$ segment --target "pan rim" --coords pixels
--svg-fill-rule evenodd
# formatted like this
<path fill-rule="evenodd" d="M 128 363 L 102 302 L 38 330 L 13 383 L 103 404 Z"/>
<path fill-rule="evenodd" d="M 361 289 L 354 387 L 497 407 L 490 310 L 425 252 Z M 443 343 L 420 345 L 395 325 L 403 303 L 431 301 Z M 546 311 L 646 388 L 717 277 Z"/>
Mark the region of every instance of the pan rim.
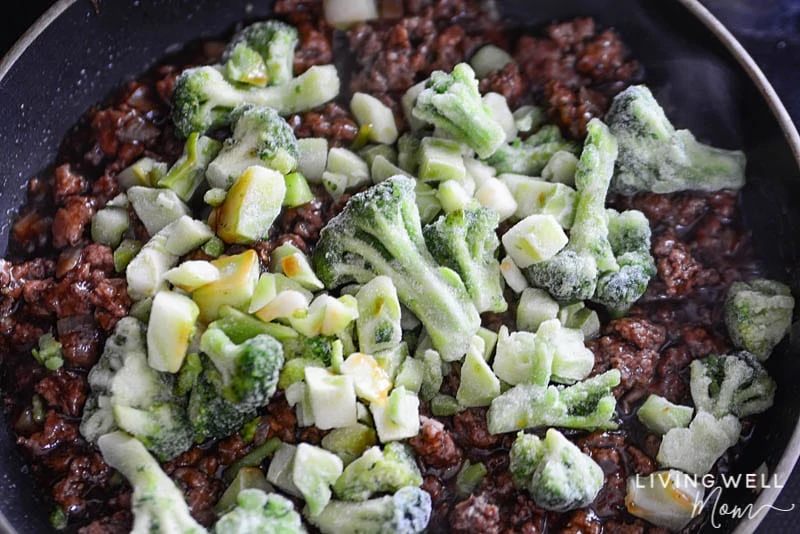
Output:
<path fill-rule="evenodd" d="M 800 134 L 786 108 L 771 83 L 753 58 L 726 27 L 698 0 L 677 0 L 705 26 L 733 57 L 754 84 L 766 102 L 778 123 L 799 167 L 800 165 Z M 47 28 L 78 0 L 59 0 L 41 15 L 15 43 L 0 61 L 0 84 L 25 52 Z M 800 457 L 800 420 L 798 420 L 791 437 L 773 473 L 776 478 L 776 484 L 771 484 L 761 492 L 753 504 L 753 509 L 769 508 L 777 499 L 783 487 L 790 477 L 794 467 Z M 767 514 L 758 513 L 753 517 L 746 516 L 734 529 L 734 534 L 752 534 Z M 16 534 L 17 532 L 0 509 L 0 533 Z"/>

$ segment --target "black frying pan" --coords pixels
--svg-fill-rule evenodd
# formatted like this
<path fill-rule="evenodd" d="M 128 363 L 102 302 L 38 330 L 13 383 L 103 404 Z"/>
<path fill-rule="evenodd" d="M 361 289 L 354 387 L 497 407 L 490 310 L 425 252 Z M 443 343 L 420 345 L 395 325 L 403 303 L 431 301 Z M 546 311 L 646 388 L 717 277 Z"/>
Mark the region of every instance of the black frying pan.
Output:
<path fill-rule="evenodd" d="M 791 280 L 795 295 L 800 295 L 800 190 L 800 139 L 786 112 L 762 74 L 732 37 L 694 0 L 660 2 L 644 0 L 513 0 L 500 3 L 507 18 L 517 25 L 536 26 L 558 18 L 592 15 L 602 24 L 616 27 L 646 68 L 647 80 L 677 126 L 691 128 L 700 139 L 724 147 L 746 149 L 749 164 L 743 209 L 748 226 L 753 230 L 756 253 L 768 276 Z M 0 238 L 0 253 L 5 252 L 12 211 L 23 203 L 25 182 L 51 164 L 61 138 L 88 108 L 126 80 L 145 70 L 167 51 L 195 38 L 223 35 L 240 20 L 269 16 L 271 2 L 246 0 L 139 0 L 133 1 L 61 0 L 42 17 L 0 64 Z M 800 346 L 784 343 L 768 362 L 768 369 L 779 385 L 774 407 L 764 414 L 744 457 L 741 471 L 752 472 L 763 462 L 784 483 L 800 453 L 800 435 L 796 432 L 800 407 Z M 0 424 L 0 531 L 34 533 L 49 532 L 49 507 L 40 502 L 26 473 L 6 424 Z M 725 502 L 751 503 L 755 495 L 744 492 L 724 494 Z M 725 529 L 751 533 L 764 513 L 757 520 L 725 525 Z M 778 488 L 764 489 L 755 507 L 774 502 Z"/>

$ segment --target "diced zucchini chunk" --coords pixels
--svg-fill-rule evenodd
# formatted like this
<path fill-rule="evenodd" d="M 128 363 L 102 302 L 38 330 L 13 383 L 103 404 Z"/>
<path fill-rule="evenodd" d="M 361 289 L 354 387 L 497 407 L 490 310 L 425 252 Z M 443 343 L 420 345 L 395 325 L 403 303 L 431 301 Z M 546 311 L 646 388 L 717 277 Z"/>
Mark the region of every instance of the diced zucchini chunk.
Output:
<path fill-rule="evenodd" d="M 466 176 L 466 171 L 462 157 L 460 144 L 452 140 L 428 137 L 421 140 L 419 151 L 419 179 L 426 182 L 439 182 L 447 180 L 462 180 Z"/>
<path fill-rule="evenodd" d="M 195 323 L 199 314 L 199 310 L 196 304 L 188 297 L 171 291 L 159 291 L 153 300 L 147 330 L 147 342 L 148 362 L 151 367 L 159 371 L 175 373 L 180 369 L 187 352 L 190 340 L 195 328 Z"/>
<path fill-rule="evenodd" d="M 387 402 L 382 404 L 376 403 L 370 403 L 370 409 L 380 441 L 384 443 L 414 437 L 419 433 L 419 398 L 402 387 L 397 387 L 392 392 Z"/>
<path fill-rule="evenodd" d="M 583 331 L 585 341 L 598 336 L 600 331 L 600 321 L 597 312 L 586 307 L 583 302 L 577 302 L 561 307 L 558 313 L 558 318 L 565 327 Z"/>
<path fill-rule="evenodd" d="M 398 167 L 389 161 L 387 158 L 382 155 L 377 155 L 372 159 L 371 170 L 371 174 L 373 183 L 378 183 L 394 176 L 401 175 L 410 177 L 409 173 Z"/>
<path fill-rule="evenodd" d="M 528 133 L 533 131 L 546 122 L 547 119 L 545 111 L 539 107 L 531 105 L 526 105 L 519 108 L 512 113 L 519 133 Z"/>
<path fill-rule="evenodd" d="M 183 262 L 178 266 L 171 269 L 165 273 L 165 279 L 175 286 L 184 291 L 191 292 L 209 283 L 219 280 L 220 276 L 219 269 L 207 261 L 193 260 Z"/>
<path fill-rule="evenodd" d="M 131 261 L 138 253 L 142 247 L 142 243 L 136 240 L 128 239 L 124 239 L 114 251 L 113 256 L 115 271 L 119 273 L 123 272 Z"/>
<path fill-rule="evenodd" d="M 419 152 L 420 142 L 417 137 L 409 133 L 402 134 L 397 142 L 398 152 L 398 166 L 411 174 L 415 174 L 419 165 Z"/>
<path fill-rule="evenodd" d="M 327 166 L 328 150 L 328 141 L 324 138 L 303 138 L 297 140 L 298 150 L 297 170 L 311 183 L 319 184 L 322 180 L 322 175 Z"/>
<path fill-rule="evenodd" d="M 286 194 L 283 201 L 283 205 L 289 207 L 295 207 L 307 204 L 313 200 L 315 196 L 309 185 L 307 179 L 299 172 L 294 172 L 285 176 Z"/>
<path fill-rule="evenodd" d="M 348 182 L 349 180 L 347 175 L 338 173 L 333 173 L 325 170 L 322 175 L 322 183 L 327 191 L 333 198 L 338 200 L 345 192 L 348 187 Z"/>
<path fill-rule="evenodd" d="M 97 211 L 92 218 L 91 227 L 91 235 L 93 241 L 106 245 L 113 248 L 119 245 L 123 236 L 130 226 L 130 220 L 127 209 L 114 207 L 106 207 Z"/>
<path fill-rule="evenodd" d="M 557 151 L 545 166 L 542 171 L 542 178 L 551 182 L 564 184 L 573 188 L 575 184 L 575 172 L 577 167 L 578 159 L 573 153 L 566 151 Z"/>
<path fill-rule="evenodd" d="M 700 514 L 703 508 L 705 489 L 702 483 L 685 473 L 673 469 L 666 471 L 657 471 L 646 477 L 639 475 L 629 477 L 627 484 L 627 493 L 625 499 L 626 508 L 630 514 L 643 519 L 657 526 L 676 532 L 682 530 L 695 517 Z"/>
<path fill-rule="evenodd" d="M 353 94 L 350 103 L 350 108 L 359 125 L 371 125 L 369 139 L 374 142 L 390 145 L 394 143 L 398 137 L 398 131 L 392 110 L 382 102 L 373 96 L 359 92 Z"/>
<path fill-rule="evenodd" d="M 346 427 L 357 423 L 356 397 L 353 379 L 347 375 L 335 375 L 323 368 L 311 367 L 305 367 L 305 377 L 307 392 L 316 426 L 323 429 Z"/>
<path fill-rule="evenodd" d="M 512 216 L 517 210 L 517 203 L 507 186 L 503 182 L 496 178 L 492 177 L 487 177 L 481 185 L 477 189 L 474 195 L 476 199 L 482 206 L 494 209 L 500 216 L 500 220 L 502 221 Z"/>
<path fill-rule="evenodd" d="M 422 129 L 426 126 L 426 122 L 413 116 L 412 111 L 418 95 L 424 90 L 427 81 L 422 81 L 410 87 L 406 92 L 401 99 L 401 103 L 406 121 L 412 131 L 416 131 Z"/>
<path fill-rule="evenodd" d="M 347 176 L 347 181 L 346 188 L 350 188 L 357 187 L 368 184 L 370 180 L 369 168 L 366 162 L 359 156 L 348 149 L 335 147 L 329 150 L 326 171 L 330 173 Z"/>
<path fill-rule="evenodd" d="M 360 288 L 356 295 L 358 306 L 358 318 L 356 322 L 360 349 L 364 352 L 372 354 L 389 349 L 399 344 L 402 340 L 401 319 L 401 308 L 395 287 L 391 279 L 386 276 L 378 276 Z"/>
<path fill-rule="evenodd" d="M 488 406 L 494 398 L 500 394 L 500 383 L 484 357 L 484 340 L 478 336 L 474 336 L 461 367 L 460 384 L 456 394 L 456 398 L 462 407 L 473 407 Z"/>
<path fill-rule="evenodd" d="M 499 337 L 497 333 L 485 327 L 480 327 L 476 333 L 484 342 L 484 347 L 483 356 L 486 361 L 490 360 L 496 346 Z"/>
<path fill-rule="evenodd" d="M 638 419 L 651 431 L 660 435 L 666 434 L 670 430 L 674 428 L 684 428 L 689 426 L 694 411 L 692 407 L 679 405 L 673 403 L 659 395 L 651 394 L 638 410 L 637 415 Z"/>
<path fill-rule="evenodd" d="M 369 448 L 377 444 L 377 437 L 374 429 L 361 423 L 357 423 L 351 426 L 333 429 L 322 439 L 321 443 L 322 447 L 334 453 L 347 465 L 360 456 Z"/>
<path fill-rule="evenodd" d="M 437 190 L 422 181 L 417 181 L 415 187 L 416 201 L 422 224 L 427 224 L 433 221 L 438 215 L 442 211 L 442 207 L 437 195 Z"/>
<path fill-rule="evenodd" d="M 285 275 L 290 279 L 298 283 L 303 287 L 310 290 L 316 290 L 323 289 L 324 285 L 315 274 L 305 254 L 298 248 L 290 243 L 286 243 L 273 250 L 271 257 L 271 266 L 274 271 Z"/>
<path fill-rule="evenodd" d="M 194 250 L 213 238 L 214 234 L 208 226 L 201 221 L 193 219 L 187 216 L 182 216 L 162 230 L 161 234 L 166 237 L 165 248 L 171 254 L 178 256 L 182 256 Z"/>
<path fill-rule="evenodd" d="M 404 360 L 395 379 L 395 386 L 399 387 L 401 386 L 410 392 L 418 394 L 421 388 L 425 371 L 425 364 L 419 360 L 409 357 Z"/>
<path fill-rule="evenodd" d="M 540 366 L 545 365 L 547 370 L 547 379 L 549 382 L 549 372 L 552 360 L 552 354 L 544 354 L 548 356 L 547 361 L 541 361 L 540 355 L 536 353 L 535 333 L 521 331 L 510 333 L 507 327 L 503 324 L 498 333 L 498 338 L 493 365 L 495 375 L 505 382 L 512 385 L 530 382 L 534 372 L 534 365 Z"/>
<path fill-rule="evenodd" d="M 216 218 L 217 235 L 226 243 L 249 244 L 266 236 L 272 224 L 279 214 L 286 194 L 286 185 L 284 177 L 280 172 L 260 166 L 248 167 L 230 189 L 223 204 L 217 209 Z"/>
<path fill-rule="evenodd" d="M 466 209 L 472 205 L 474 201 L 470 194 L 464 189 L 461 182 L 454 180 L 448 180 L 440 184 L 437 192 L 437 196 L 445 213 L 449 213 L 460 210 Z"/>
<path fill-rule="evenodd" d="M 505 256 L 500 263 L 500 271 L 507 285 L 516 293 L 522 293 L 529 285 L 523 273 L 515 264 L 510 256 Z"/>
<path fill-rule="evenodd" d="M 255 250 L 248 250 L 240 254 L 222 257 L 211 262 L 220 272 L 219 280 L 203 286 L 192 292 L 192 298 L 200 309 L 200 319 L 207 323 L 217 318 L 220 308 L 225 304 L 237 309 L 247 309 L 258 281 L 259 273 L 259 261 Z"/>
<path fill-rule="evenodd" d="M 548 259 L 554 256 L 567 245 L 568 238 L 557 220 L 552 215 L 530 215 L 515 225 L 502 236 L 502 240 L 505 250 L 519 268 L 525 268 L 531 265 Z"/>
<path fill-rule="evenodd" d="M 149 234 L 153 236 L 163 228 L 183 215 L 190 215 L 191 211 L 175 192 L 169 189 L 154 188 L 138 186 L 133 186 L 127 192 L 128 198 L 137 216 L 144 225 Z"/>
<path fill-rule="evenodd" d="M 521 294 L 516 314 L 517 328 L 521 330 L 532 332 L 536 332 L 539 328 L 540 324 L 547 320 L 557 318 L 560 310 L 559 305 L 546 291 L 538 288 L 526 288 Z"/>
<path fill-rule="evenodd" d="M 120 172 L 117 176 L 117 181 L 121 190 L 125 191 L 135 186 L 153 187 L 167 172 L 168 167 L 166 163 L 160 162 L 148 157 L 144 157 Z"/>
<path fill-rule="evenodd" d="M 301 496 L 300 492 L 293 482 L 293 473 L 294 463 L 297 446 L 287 443 L 282 443 L 279 449 L 275 452 L 269 465 L 266 477 L 269 482 L 290 495 L 297 497 Z"/>
<path fill-rule="evenodd" d="M 509 107 L 505 97 L 497 93 L 490 92 L 485 94 L 482 98 L 483 103 L 490 111 L 492 116 L 501 126 L 506 134 L 506 140 L 511 140 L 517 138 L 517 130 L 513 115 Z"/>
<path fill-rule="evenodd" d="M 473 69 L 477 78 L 483 78 L 492 73 L 503 69 L 508 63 L 512 63 L 513 59 L 509 53 L 495 45 L 487 44 L 476 51 L 470 59 L 469 62 Z"/>
<path fill-rule="evenodd" d="M 359 398 L 371 402 L 385 402 L 392 385 L 392 381 L 387 373 L 371 355 L 362 353 L 353 353 L 340 365 L 340 373 L 352 377 L 356 393 Z"/>

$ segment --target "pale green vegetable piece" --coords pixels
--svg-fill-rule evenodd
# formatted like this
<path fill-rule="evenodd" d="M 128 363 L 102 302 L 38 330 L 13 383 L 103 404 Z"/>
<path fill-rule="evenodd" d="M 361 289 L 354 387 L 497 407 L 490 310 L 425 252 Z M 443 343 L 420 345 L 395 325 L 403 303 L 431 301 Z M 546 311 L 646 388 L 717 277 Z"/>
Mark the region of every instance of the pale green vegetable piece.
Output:
<path fill-rule="evenodd" d="M 370 125 L 369 139 L 373 142 L 387 144 L 392 144 L 398 139 L 398 131 L 392 110 L 382 102 L 373 96 L 359 92 L 353 94 L 350 103 L 351 111 L 359 124 L 360 126 Z"/>
<path fill-rule="evenodd" d="M 788 286 L 774 280 L 759 279 L 746 282 L 734 282 L 729 289 L 725 304 L 725 321 L 728 332 L 735 345 L 754 354 L 762 361 L 768 358 L 773 349 L 790 330 L 794 305 L 794 299 Z"/>
<path fill-rule="evenodd" d="M 389 349 L 399 344 L 402 339 L 401 318 L 401 310 L 396 289 L 391 279 L 387 276 L 378 276 L 361 287 L 356 295 L 359 315 L 356 322 L 360 351 L 370 354 Z"/>
<path fill-rule="evenodd" d="M 560 310 L 558 302 L 553 299 L 546 291 L 538 288 L 526 288 L 521 293 L 517 308 L 516 317 L 517 329 L 524 330 L 530 332 L 536 332 L 541 324 L 545 321 L 556 318 Z"/>
<path fill-rule="evenodd" d="M 665 528 L 676 532 L 682 530 L 695 517 L 701 513 L 704 504 L 705 488 L 701 483 L 689 475 L 673 469 L 665 471 L 657 471 L 646 477 L 637 475 L 628 478 L 625 502 L 627 510 L 630 514 L 643 519 L 659 527 Z"/>
<path fill-rule="evenodd" d="M 293 463 L 292 476 L 293 483 L 305 500 L 309 511 L 311 515 L 316 515 L 322 511 L 331 499 L 332 494 L 331 487 L 343 471 L 343 465 L 341 459 L 336 455 L 321 448 L 305 443 L 301 443 L 297 446 Z"/>
<path fill-rule="evenodd" d="M 556 218 L 550 215 L 530 215 L 516 224 L 503 235 L 502 240 L 505 250 L 517 266 L 524 269 L 532 265 L 552 258 L 568 244 L 568 238 Z"/>
<path fill-rule="evenodd" d="M 656 459 L 661 466 L 679 469 L 693 475 L 703 475 L 709 472 L 716 461 L 726 450 L 738 442 L 741 426 L 739 420 L 732 414 L 719 419 L 704 411 L 699 411 L 690 424 L 688 428 L 674 428 L 668 431 L 663 438 Z"/>
<path fill-rule="evenodd" d="M 637 411 L 637 418 L 651 431 L 657 434 L 662 435 L 666 433 L 673 428 L 683 428 L 688 427 L 692 419 L 694 409 L 688 406 L 677 405 L 658 395 L 651 394 Z"/>
<path fill-rule="evenodd" d="M 356 394 L 352 377 L 345 375 L 335 375 L 323 368 L 311 367 L 305 367 L 305 378 L 308 396 L 315 423 L 319 428 L 324 429 L 347 427 L 356 424 L 357 420 L 356 401 Z"/>
<path fill-rule="evenodd" d="M 500 382 L 483 356 L 485 342 L 478 336 L 474 336 L 469 349 L 462 363 L 459 387 L 456 394 L 456 398 L 462 407 L 476 407 L 489 405 L 493 399 L 500 394 Z"/>
<path fill-rule="evenodd" d="M 316 184 L 321 183 L 323 172 L 327 169 L 328 149 L 328 141 L 324 138 L 303 138 L 297 140 L 298 157 L 297 160 L 297 170 L 305 176 L 309 183 Z"/>
<path fill-rule="evenodd" d="M 148 363 L 154 369 L 164 372 L 176 373 L 180 369 L 187 352 L 199 313 L 199 308 L 190 298 L 175 292 L 161 290 L 155 296 L 151 308 L 147 331 L 147 341 Z"/>
<path fill-rule="evenodd" d="M 403 387 L 397 387 L 392 391 L 387 402 L 382 404 L 374 403 L 370 404 L 370 410 L 374 419 L 375 427 L 381 442 L 395 441 L 416 436 L 419 431 L 419 398 L 414 394 L 409 392 Z"/>

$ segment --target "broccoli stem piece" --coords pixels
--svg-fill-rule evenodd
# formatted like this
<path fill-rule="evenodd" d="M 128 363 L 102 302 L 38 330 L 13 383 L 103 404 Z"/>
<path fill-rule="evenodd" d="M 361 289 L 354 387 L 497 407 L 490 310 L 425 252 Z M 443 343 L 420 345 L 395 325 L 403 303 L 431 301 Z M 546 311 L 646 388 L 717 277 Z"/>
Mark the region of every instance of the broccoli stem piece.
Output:
<path fill-rule="evenodd" d="M 385 445 L 383 451 L 377 446 L 367 449 L 362 455 L 347 466 L 340 477 L 336 481 L 333 489 L 337 497 L 344 500 L 362 501 L 366 500 L 376 493 L 390 493 L 407 486 L 420 486 L 422 482 L 422 476 L 416 463 L 413 453 L 408 446 L 399 442 L 390 442 Z"/>
<path fill-rule="evenodd" d="M 604 472 L 598 464 L 554 428 L 549 428 L 543 441 L 534 435 L 519 433 L 511 448 L 509 469 L 512 475 L 515 486 L 526 489 L 531 495 L 536 505 L 547 510 L 562 512 L 587 506 L 594 500 L 604 483 Z"/>
<path fill-rule="evenodd" d="M 604 204 L 617 156 L 617 142 L 606 126 L 599 120 L 593 119 L 587 126 L 588 133 L 575 175 L 576 186 L 578 191 L 574 219 L 567 246 L 553 258 L 531 265 L 524 272 L 532 285 L 546 289 L 556 300 L 567 301 L 587 300 L 594 294 L 597 284 L 598 273 L 619 270 L 618 265 L 608 238 L 608 222 Z"/>
<path fill-rule="evenodd" d="M 456 360 L 466 353 L 471 337 L 480 326 L 480 317 L 459 277 L 455 272 L 437 265 L 425 245 L 414 193 L 415 181 L 406 177 L 396 176 L 353 196 L 340 214 L 331 220 L 323 230 L 313 257 L 314 270 L 329 289 L 353 282 L 365 284 L 378 275 L 390 276 L 395 286 L 400 301 L 420 319 L 444 361 Z"/>
<path fill-rule="evenodd" d="M 133 492 L 131 507 L 134 515 L 133 533 L 172 534 L 178 532 L 188 534 L 198 534 L 208 532 L 193 519 L 181 492 L 173 482 L 161 469 L 158 463 L 139 441 L 122 432 L 114 432 L 101 437 L 97 444 L 106 463 L 121 473 L 132 484 Z"/>
<path fill-rule="evenodd" d="M 284 116 L 316 107 L 330 101 L 339 94 L 340 82 L 335 66 L 330 65 L 323 66 L 313 66 L 303 74 L 283 84 L 264 88 L 256 87 L 243 88 L 237 87 L 228 82 L 218 68 L 211 66 L 198 67 L 185 70 L 176 81 L 172 102 L 173 106 L 172 116 L 177 132 L 180 136 L 187 137 L 193 132 L 204 133 L 209 130 L 230 124 L 232 111 L 241 104 L 249 104 L 274 108 L 280 115 Z"/>
<path fill-rule="evenodd" d="M 324 534 L 339 534 L 346 532 L 365 534 L 417 534 L 424 531 L 430 519 L 432 505 L 430 496 L 426 491 L 411 486 L 399 489 L 395 494 L 359 502 L 345 501 L 331 501 L 317 516 L 311 516 L 304 511 L 306 518 Z"/>
<path fill-rule="evenodd" d="M 616 401 L 611 390 L 621 382 L 619 370 L 613 369 L 567 387 L 550 386 L 546 387 L 534 384 L 519 384 L 494 399 L 487 413 L 487 425 L 490 433 L 496 434 L 528 428 L 551 426 L 590 430 L 616 428 L 617 424 L 612 419 L 615 413 Z"/>
<path fill-rule="evenodd" d="M 640 192 L 669 193 L 688 189 L 710 191 L 741 188 L 745 182 L 745 155 L 740 151 L 732 151 L 715 148 L 698 142 L 689 130 L 675 130 L 648 88 L 640 85 L 630 87 L 615 97 L 606 116 L 606 120 L 612 132 L 618 137 L 620 153 L 612 186 L 613 191 L 628 195 Z"/>
<path fill-rule="evenodd" d="M 179 198 L 185 202 L 189 202 L 205 179 L 206 168 L 211 160 L 216 157 L 222 147 L 221 143 L 208 137 L 193 132 L 189 135 L 185 145 L 183 155 L 170 169 L 168 173 L 158 181 L 158 186 L 168 188 L 176 192 Z"/>
<path fill-rule="evenodd" d="M 263 61 L 262 65 L 266 67 L 267 81 L 269 85 L 279 85 L 289 82 L 293 76 L 294 52 L 298 42 L 298 32 L 296 28 L 278 20 L 267 20 L 269 21 L 258 22 L 245 27 L 233 36 L 222 57 L 229 62 L 235 59 L 237 50 L 243 45 L 260 55 Z M 257 71 L 260 67 L 256 61 L 252 64 Z"/>
<path fill-rule="evenodd" d="M 497 254 L 499 242 L 495 231 L 499 223 L 499 216 L 495 211 L 487 208 L 479 208 L 474 210 L 461 210 L 450 213 L 424 228 L 423 233 L 427 246 L 438 263 L 456 271 L 462 279 L 479 314 L 488 311 L 499 313 L 505 311 L 508 307 L 504 298 Z"/>
<path fill-rule="evenodd" d="M 474 71 L 467 63 L 461 63 L 456 65 L 450 74 L 440 71 L 434 71 L 427 82 L 425 88 L 417 97 L 412 113 L 414 117 L 432 124 L 451 135 L 454 139 L 465 144 L 474 150 L 482 159 L 491 156 L 506 140 L 505 131 L 492 115 L 490 110 L 482 101 Z"/>

